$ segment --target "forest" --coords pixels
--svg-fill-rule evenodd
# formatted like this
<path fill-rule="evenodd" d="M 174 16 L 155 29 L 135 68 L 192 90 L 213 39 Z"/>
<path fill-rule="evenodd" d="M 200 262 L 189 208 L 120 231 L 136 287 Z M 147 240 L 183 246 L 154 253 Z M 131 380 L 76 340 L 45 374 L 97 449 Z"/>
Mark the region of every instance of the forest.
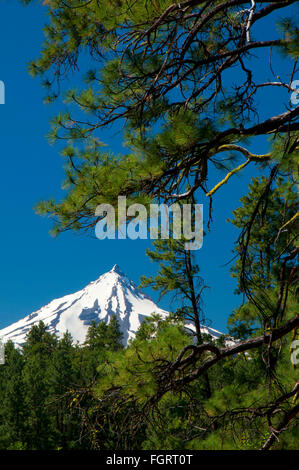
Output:
<path fill-rule="evenodd" d="M 271 351 L 272 368 L 275 372 L 269 396 L 269 380 L 267 366 L 262 358 L 262 346 L 249 353 L 240 352 L 217 363 L 208 373 L 182 385 L 177 382 L 183 378 L 188 379 L 188 366 L 196 352 L 196 345 L 191 348 L 192 338 L 179 318 L 174 315 L 163 321 L 155 315 L 143 323 L 134 341 L 125 350 L 115 316 L 107 327 L 106 323 L 91 324 L 84 346 L 75 345 L 68 333 L 60 339 L 49 333 L 42 322 L 31 329 L 21 351 L 10 342 L 6 343 L 6 363 L 0 367 L 0 450 L 181 450 L 218 450 L 295 449 L 298 442 L 298 429 L 293 422 L 298 386 L 289 391 L 289 384 L 296 383 L 296 371 L 289 358 L 290 340 L 287 335 L 279 349 Z M 207 335 L 203 340 L 203 352 L 210 345 L 210 351 L 226 351 L 224 336 L 212 345 Z M 279 440 L 272 438 L 269 419 L 279 435 Z M 164 390 L 173 370 L 177 371 L 175 380 Z M 183 358 L 182 352 L 192 351 Z M 260 338 L 258 332 L 252 337 Z"/>

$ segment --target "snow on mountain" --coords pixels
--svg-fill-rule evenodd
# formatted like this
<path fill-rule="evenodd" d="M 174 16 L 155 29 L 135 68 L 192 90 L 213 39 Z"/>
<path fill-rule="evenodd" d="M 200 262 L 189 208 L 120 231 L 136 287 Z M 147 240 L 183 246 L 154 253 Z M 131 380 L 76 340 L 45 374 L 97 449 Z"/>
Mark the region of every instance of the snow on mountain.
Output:
<path fill-rule="evenodd" d="M 4 343 L 10 339 L 17 345 L 24 343 L 27 333 L 33 325 L 43 321 L 47 325 L 50 332 L 55 333 L 60 337 L 67 331 L 71 334 L 75 342 L 83 343 L 91 321 L 97 322 L 102 321 L 109 322 L 112 315 L 116 314 L 126 345 L 130 338 L 134 337 L 142 321 L 153 313 L 157 313 L 164 318 L 168 315 L 168 312 L 159 308 L 150 297 L 139 291 L 135 284 L 124 274 L 118 266 L 114 265 L 110 271 L 104 274 L 81 290 L 77 292 L 52 301 L 45 306 L 6 328 L 0 330 L 0 337 Z M 204 326 L 203 331 L 210 334 L 214 337 L 219 337 L 222 333 Z"/>

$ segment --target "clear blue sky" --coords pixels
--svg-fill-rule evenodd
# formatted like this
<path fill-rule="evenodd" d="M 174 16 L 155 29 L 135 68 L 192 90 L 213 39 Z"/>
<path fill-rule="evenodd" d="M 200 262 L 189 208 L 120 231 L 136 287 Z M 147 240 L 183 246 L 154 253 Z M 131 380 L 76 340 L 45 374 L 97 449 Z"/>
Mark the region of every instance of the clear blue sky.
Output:
<path fill-rule="evenodd" d="M 45 23 L 46 8 L 37 3 L 29 8 L 24 8 L 15 0 L 0 0 L 1 27 L 0 32 L 0 79 L 6 84 L 6 104 L 0 106 L 0 142 L 1 174 L 0 197 L 2 213 L 1 222 L 0 264 L 0 329 L 14 322 L 56 298 L 78 290 L 108 270 L 116 263 L 138 284 L 141 275 L 154 273 L 156 268 L 145 255 L 145 248 L 151 245 L 146 241 L 102 241 L 71 233 L 66 233 L 54 239 L 49 235 L 50 221 L 34 214 L 33 206 L 40 200 L 52 196 L 57 199 L 62 198 L 63 162 L 56 146 L 51 147 L 45 136 L 49 129 L 49 120 L 61 107 L 61 102 L 50 106 L 43 105 L 44 92 L 38 80 L 30 77 L 27 71 L 28 60 L 38 57 L 43 39 L 42 27 Z M 232 257 L 231 252 L 237 232 L 226 220 L 237 206 L 248 185 L 250 177 L 258 174 L 252 167 L 224 187 L 214 198 L 214 222 L 211 233 L 205 237 L 203 247 L 197 254 L 202 276 L 210 287 L 205 296 L 205 312 L 215 328 L 225 330 L 227 317 L 240 302 L 240 298 L 233 295 L 235 282 L 229 275 L 229 267 L 222 267 Z M 284 111 L 283 100 L 284 96 L 278 93 L 275 99 L 269 93 L 264 93 L 261 104 L 265 118 L 272 110 Z M 113 151 L 122 150 L 121 137 L 104 134 L 99 137 L 109 142 Z M 261 56 L 256 67 L 263 71 L 267 58 Z M 208 217 L 208 204 L 203 198 L 204 218 Z M 160 307 L 168 308 L 167 299 L 160 301 Z M 267 149 L 262 142 L 258 150 L 262 152 Z M 281 71 L 283 63 L 278 61 L 277 66 Z M 156 301 L 158 295 L 148 292 Z"/>

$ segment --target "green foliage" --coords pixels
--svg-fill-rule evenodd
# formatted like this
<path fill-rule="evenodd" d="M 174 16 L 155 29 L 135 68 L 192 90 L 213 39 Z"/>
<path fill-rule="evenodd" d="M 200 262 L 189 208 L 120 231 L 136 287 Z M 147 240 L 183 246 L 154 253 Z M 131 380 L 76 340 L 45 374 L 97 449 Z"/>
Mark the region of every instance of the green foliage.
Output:
<path fill-rule="evenodd" d="M 264 169 L 272 162 L 279 161 L 283 170 L 293 168 L 298 152 L 293 145 L 296 138 L 296 115 L 272 120 L 273 126 L 253 124 L 260 120 L 259 93 L 264 89 L 259 83 L 267 83 L 270 71 L 254 65 L 251 58 L 255 55 L 264 62 L 264 58 L 259 51 L 271 45 L 272 55 L 284 53 L 290 76 L 281 85 L 286 87 L 293 72 L 298 50 L 298 26 L 293 18 L 285 17 L 285 7 L 293 4 L 294 0 L 273 7 L 281 12 L 275 40 L 267 33 L 264 38 L 264 28 L 254 28 L 258 37 L 249 42 L 247 37 L 248 13 L 243 4 L 233 5 L 228 2 L 187 3 L 186 8 L 167 0 L 131 0 L 62 2 L 58 0 L 48 0 L 45 5 L 48 15 L 48 22 L 44 28 L 45 41 L 39 58 L 31 63 L 29 69 L 32 74 L 41 76 L 47 93 L 46 103 L 58 99 L 64 78 L 74 71 L 78 71 L 83 79 L 81 86 L 64 92 L 69 111 L 59 113 L 53 121 L 49 137 L 51 141 L 62 140 L 68 142 L 62 156 L 67 162 L 65 169 L 66 180 L 63 185 L 67 195 L 60 203 L 50 199 L 36 206 L 39 213 L 51 216 L 54 221 L 53 234 L 57 234 L 65 230 L 80 230 L 93 229 L 96 220 L 95 209 L 102 201 L 117 207 L 117 195 L 126 195 L 130 202 L 140 202 L 146 205 L 155 198 L 167 200 L 185 192 L 189 184 L 195 190 L 205 190 L 211 168 L 216 170 L 217 174 L 227 169 L 227 160 L 237 160 L 236 150 L 220 158 L 222 145 L 251 143 L 255 136 L 271 137 L 271 151 L 266 159 L 251 159 Z M 114 124 L 123 131 L 121 136 L 125 149 L 122 155 L 113 155 L 100 147 L 101 129 L 107 129 Z M 261 20 L 272 22 L 272 8 L 264 11 L 262 3 L 254 6 L 254 25 Z M 81 55 L 89 58 L 90 69 L 85 71 L 80 61 Z M 287 122 L 291 125 L 290 129 L 282 129 Z M 236 77 L 228 82 L 226 74 Z M 20 0 L 25 4 L 30 4 L 32 0 Z M 252 132 L 245 128 L 252 124 Z"/>
<path fill-rule="evenodd" d="M 190 337 L 181 323 L 173 315 L 164 320 L 155 315 L 143 323 L 136 337 L 126 349 L 119 349 L 120 336 L 111 335 L 111 340 L 105 342 L 102 333 L 108 330 L 91 324 L 86 344 L 80 347 L 74 345 L 70 336 L 66 333 L 60 340 L 48 333 L 42 323 L 32 328 L 23 349 L 16 349 L 11 342 L 6 345 L 6 362 L 0 369 L 0 449 L 24 450 L 29 449 L 165 449 L 169 450 L 216 449 L 258 449 L 264 444 L 269 436 L 266 414 L 261 413 L 296 381 L 297 370 L 291 364 L 289 354 L 293 333 L 286 336 L 275 350 L 275 374 L 280 380 L 272 382 L 270 389 L 266 372 L 267 368 L 260 350 L 237 355 L 231 360 L 227 358 L 216 365 L 209 373 L 211 395 L 207 398 L 204 377 L 198 379 L 181 390 L 168 390 L 152 409 L 150 403 L 159 390 L 163 369 L 175 360 L 183 348 L 190 344 Z M 297 428 L 292 425 L 273 446 L 277 449 L 296 449 Z M 273 418 L 273 425 L 277 427 L 284 412 L 292 406 L 297 397 L 292 397 L 285 401 Z M 117 330 L 116 321 L 112 329 Z M 137 420 L 138 426 L 132 425 Z"/>
<path fill-rule="evenodd" d="M 153 243 L 153 250 L 147 250 L 147 254 L 152 261 L 159 263 L 159 267 L 158 274 L 154 277 L 141 276 L 141 287 L 151 287 L 155 290 L 159 291 L 161 296 L 168 294 L 178 301 L 181 301 L 182 306 L 178 308 L 175 313 L 178 318 L 191 322 L 195 327 L 197 342 L 202 342 L 202 335 L 200 329 L 200 325 L 202 321 L 201 296 L 204 287 L 202 278 L 199 275 L 199 266 L 195 263 L 195 259 L 192 250 L 185 250 L 185 239 L 179 240 L 171 238 L 167 240 L 155 240 Z"/>
<path fill-rule="evenodd" d="M 231 221 L 237 228 L 242 229 L 250 228 L 250 235 L 247 235 L 248 242 L 245 265 L 243 265 L 242 258 L 239 256 L 232 271 L 233 276 L 240 280 L 241 270 L 245 271 L 250 281 L 250 288 L 257 292 L 259 287 L 272 288 L 278 285 L 280 277 L 280 268 L 283 257 L 293 250 L 296 242 L 296 229 L 295 224 L 290 224 L 283 231 L 283 227 L 297 212 L 297 193 L 295 185 L 292 181 L 279 177 L 273 187 L 267 191 L 268 181 L 266 177 L 258 177 L 253 179 L 249 186 L 249 191 L 247 195 L 241 198 L 241 206 L 233 212 L 234 217 Z M 240 253 L 240 247 L 238 243 L 235 251 Z M 242 289 L 239 281 L 239 291 Z"/>
<path fill-rule="evenodd" d="M 189 343 L 189 338 L 184 332 L 181 325 L 174 324 L 171 318 L 166 321 L 158 321 L 155 327 L 158 318 L 154 316 L 150 324 L 154 325 L 152 339 L 144 338 L 144 330 L 132 343 L 125 351 L 108 355 L 107 362 L 99 368 L 101 378 L 97 386 L 97 392 L 99 396 L 111 387 L 121 387 L 124 394 L 129 396 L 134 394 L 141 403 L 149 399 L 156 389 L 155 378 L 155 363 L 174 360 L 180 349 Z"/>
<path fill-rule="evenodd" d="M 99 351 L 103 350 L 112 351 L 116 351 L 122 349 L 123 347 L 122 343 L 123 335 L 120 330 L 119 323 L 115 314 L 113 314 L 109 323 L 107 324 L 103 322 L 95 323 L 97 322 L 92 321 L 89 327 L 87 335 L 85 341 L 85 343 L 90 350 L 94 350 Z"/>
<path fill-rule="evenodd" d="M 160 266 L 157 276 L 142 279 L 142 286 L 151 286 L 163 295 L 171 293 L 181 300 L 181 307 L 165 321 L 155 315 L 144 322 L 133 341 L 125 349 L 115 316 L 108 325 L 92 323 L 83 346 L 74 345 L 68 333 L 60 339 L 49 333 L 42 323 L 32 328 L 21 351 L 10 343 L 6 345 L 6 364 L 0 367 L 0 449 L 260 449 L 280 427 L 279 438 L 270 445 L 275 449 L 294 449 L 298 440 L 297 420 L 284 421 L 295 408 L 298 398 L 292 389 L 297 380 L 297 370 L 290 360 L 290 347 L 297 334 L 296 329 L 272 342 L 275 330 L 298 313 L 295 282 L 296 212 L 297 195 L 294 182 L 297 176 L 298 142 L 298 112 L 295 108 L 262 122 L 258 94 L 266 86 L 289 86 L 298 56 L 298 27 L 294 20 L 282 17 L 275 40 L 255 24 L 295 2 L 274 2 L 265 6 L 258 1 L 252 11 L 255 39 L 245 5 L 222 1 L 181 4 L 166 0 L 145 0 L 73 1 L 47 0 L 48 22 L 44 29 L 45 40 L 41 56 L 30 64 L 30 73 L 42 76 L 48 103 L 57 100 L 62 79 L 77 68 L 82 53 L 89 56 L 91 70 L 79 70 L 84 76 L 84 85 L 66 92 L 65 98 L 69 111 L 60 113 L 52 121 L 51 141 L 68 141 L 61 154 L 65 162 L 65 197 L 60 203 L 51 199 L 38 205 L 38 212 L 55 218 L 54 235 L 66 230 L 85 230 L 95 227 L 95 207 L 102 203 L 111 203 L 116 209 L 118 195 L 126 195 L 128 204 L 139 202 L 147 206 L 154 200 L 188 202 L 200 188 L 211 197 L 208 187 L 210 169 L 228 172 L 227 161 L 234 162 L 240 154 L 265 173 L 270 166 L 270 177 L 263 176 L 252 180 L 248 193 L 234 212 L 232 223 L 241 231 L 235 252 L 237 259 L 231 274 L 238 279 L 238 292 L 246 295 L 246 302 L 232 313 L 228 322 L 231 333 L 238 342 L 269 332 L 271 340 L 259 347 L 229 356 L 225 337 L 216 342 L 201 334 L 201 296 L 204 285 L 190 252 L 184 249 L 183 240 L 156 241 L 148 254 Z M 262 49 L 271 46 L 271 57 L 283 53 L 290 71 L 285 70 L 286 82 L 268 82 L 269 71 L 252 65 Z M 99 140 L 100 131 L 114 124 L 122 128 L 125 151 L 120 155 L 112 155 Z M 242 145 L 258 147 L 255 137 L 270 138 L 269 154 L 254 155 Z M 196 346 L 182 325 L 185 319 L 195 322 Z M 200 373 L 209 360 L 213 362 L 207 373 Z M 227 178 L 213 188 L 220 189 Z M 236 80 L 226 80 L 230 72 Z M 33 0 L 21 0 L 26 5 Z"/>
<path fill-rule="evenodd" d="M 5 349 L 5 363 L 0 369 L 0 449 L 27 450 L 92 448 L 92 439 L 79 437 L 83 426 L 80 410 L 74 406 L 77 395 L 80 390 L 91 386 L 95 379 L 97 366 L 104 360 L 108 351 L 116 351 L 122 348 L 122 337 L 116 317 L 112 316 L 110 324 L 102 328 L 92 325 L 88 333 L 89 342 L 85 346 L 79 347 L 73 344 L 71 336 L 67 333 L 60 339 L 50 333 L 42 322 L 31 328 L 27 335 L 27 340 L 21 349 L 16 349 L 11 341 L 7 343 Z M 87 399 L 84 406 L 91 406 Z"/>

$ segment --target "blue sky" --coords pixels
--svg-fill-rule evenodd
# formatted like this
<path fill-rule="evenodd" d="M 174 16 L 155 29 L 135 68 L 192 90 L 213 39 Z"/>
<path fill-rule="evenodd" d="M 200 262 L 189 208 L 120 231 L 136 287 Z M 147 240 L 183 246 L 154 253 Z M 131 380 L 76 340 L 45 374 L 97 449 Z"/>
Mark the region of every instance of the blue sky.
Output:
<path fill-rule="evenodd" d="M 1 26 L 0 33 L 0 79 L 6 84 L 6 104 L 0 106 L 0 148 L 1 170 L 0 198 L 2 211 L 0 239 L 0 329 L 36 310 L 53 299 L 78 290 L 111 268 L 116 262 L 137 284 L 141 275 L 156 273 L 156 268 L 145 255 L 145 248 L 151 246 L 149 241 L 111 240 L 101 241 L 81 235 L 66 233 L 54 239 L 49 235 L 50 221 L 35 214 L 32 207 L 41 199 L 46 199 L 52 196 L 57 199 L 62 197 L 61 183 L 63 179 L 63 162 L 56 146 L 50 146 L 45 136 L 49 130 L 49 121 L 61 107 L 61 103 L 49 106 L 43 104 L 44 91 L 38 79 L 31 78 L 27 71 L 28 61 L 38 56 L 43 39 L 42 26 L 46 23 L 45 10 L 38 2 L 26 9 L 15 0 L 0 1 Z M 251 176 L 258 174 L 254 167 L 249 168 L 225 186 L 214 198 L 214 223 L 211 232 L 205 237 L 202 249 L 198 252 L 197 257 L 205 283 L 210 286 L 204 300 L 206 317 L 212 321 L 212 326 L 225 331 L 227 317 L 240 302 L 240 298 L 233 295 L 235 282 L 229 275 L 229 267 L 222 266 L 231 259 L 233 244 L 238 232 L 227 220 L 234 208 L 238 207 L 240 198 L 245 192 Z M 264 117 L 277 108 L 279 112 L 284 112 L 283 101 L 286 97 L 279 92 L 275 98 L 266 91 L 260 101 Z M 99 137 L 108 142 L 112 150 L 117 152 L 122 150 L 121 136 L 104 134 Z M 262 72 L 268 58 L 261 56 L 255 67 Z M 208 218 L 208 202 L 202 198 L 198 202 L 204 204 L 204 219 Z M 258 151 L 262 152 L 266 150 L 265 142 L 260 142 Z M 169 303 L 165 298 L 159 305 L 167 309 Z M 281 71 L 283 63 L 281 59 L 276 65 Z M 157 293 L 147 292 L 157 301 Z"/>

